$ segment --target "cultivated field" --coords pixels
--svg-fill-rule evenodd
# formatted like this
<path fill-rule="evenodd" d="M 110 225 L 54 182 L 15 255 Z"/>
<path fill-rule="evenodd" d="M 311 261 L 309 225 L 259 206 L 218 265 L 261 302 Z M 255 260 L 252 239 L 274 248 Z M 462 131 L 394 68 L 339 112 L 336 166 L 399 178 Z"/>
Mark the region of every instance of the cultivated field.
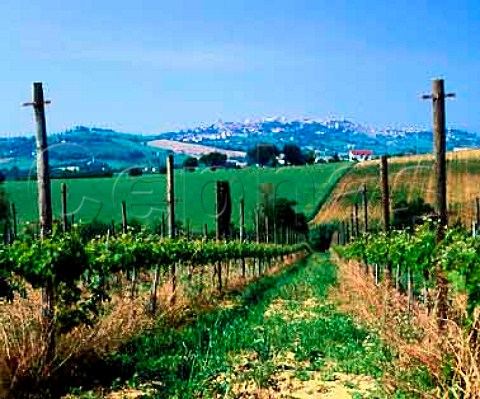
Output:
<path fill-rule="evenodd" d="M 200 232 L 205 222 L 213 230 L 215 220 L 214 215 L 215 182 L 219 180 L 229 180 L 231 189 L 233 213 L 232 220 L 238 225 L 238 212 L 240 198 L 245 197 L 246 222 L 247 227 L 253 225 L 254 211 L 262 196 L 262 187 L 271 184 L 267 189 L 272 196 L 289 198 L 298 202 L 297 210 L 310 215 L 314 213 L 318 204 L 348 168 L 348 164 L 328 164 L 301 167 L 279 168 L 251 168 L 240 170 L 207 170 L 191 172 L 177 169 L 175 175 L 177 205 L 176 218 L 186 225 L 188 222 L 194 231 Z M 52 180 L 53 209 L 55 218 L 60 218 L 60 193 L 61 183 L 65 182 L 68 187 L 68 212 L 75 214 L 75 221 L 88 223 L 95 219 L 108 223 L 113 220 L 119 224 L 121 220 L 121 201 L 126 200 L 129 220 L 133 218 L 144 224 L 152 224 L 161 220 L 162 213 L 166 213 L 165 192 L 165 175 L 147 175 L 139 177 L 130 177 L 126 173 L 110 178 L 102 178 L 59 180 Z M 38 219 L 36 182 L 32 181 L 6 182 L 5 188 L 9 200 L 16 205 L 20 226 Z"/>
<path fill-rule="evenodd" d="M 227 150 L 217 148 L 213 147 L 196 144 L 182 142 L 170 140 L 156 140 L 148 143 L 149 146 L 160 148 L 164 150 L 171 150 L 177 153 L 183 153 L 187 155 L 194 156 L 198 157 L 203 155 L 208 154 L 214 151 L 227 155 L 229 157 L 245 157 L 246 153 L 241 151 Z"/>

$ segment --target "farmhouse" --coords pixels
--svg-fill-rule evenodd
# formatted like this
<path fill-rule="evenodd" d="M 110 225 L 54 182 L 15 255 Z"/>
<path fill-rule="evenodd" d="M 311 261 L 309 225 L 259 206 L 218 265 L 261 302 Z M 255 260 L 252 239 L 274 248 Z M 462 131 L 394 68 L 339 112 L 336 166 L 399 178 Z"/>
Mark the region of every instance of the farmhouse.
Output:
<path fill-rule="evenodd" d="M 369 150 L 350 150 L 349 153 L 349 159 L 351 162 L 358 161 L 360 162 L 372 159 L 373 153 L 373 151 Z"/>

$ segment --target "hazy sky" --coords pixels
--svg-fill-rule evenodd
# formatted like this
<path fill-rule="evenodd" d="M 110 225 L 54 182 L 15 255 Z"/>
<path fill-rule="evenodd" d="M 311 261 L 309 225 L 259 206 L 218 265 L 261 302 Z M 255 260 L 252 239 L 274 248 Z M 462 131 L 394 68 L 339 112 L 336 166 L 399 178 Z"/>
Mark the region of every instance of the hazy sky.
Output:
<path fill-rule="evenodd" d="M 346 117 L 363 124 L 381 126 L 431 126 L 431 104 L 419 100 L 419 94 L 430 91 L 431 77 L 445 77 L 447 91 L 456 91 L 457 99 L 448 102 L 447 123 L 451 126 L 480 131 L 480 0 L 403 1 L 267 0 L 238 1 L 212 0 L 205 1 L 125 0 L 1 0 L 0 49 L 1 53 L 0 134 L 7 135 L 33 132 L 32 110 L 21 108 L 19 104 L 30 99 L 32 81 L 43 81 L 52 105 L 48 107 L 47 121 L 49 131 L 60 131 L 79 124 L 113 128 L 121 131 L 150 133 L 211 123 L 217 120 L 237 120 L 282 115 L 289 117 Z"/>

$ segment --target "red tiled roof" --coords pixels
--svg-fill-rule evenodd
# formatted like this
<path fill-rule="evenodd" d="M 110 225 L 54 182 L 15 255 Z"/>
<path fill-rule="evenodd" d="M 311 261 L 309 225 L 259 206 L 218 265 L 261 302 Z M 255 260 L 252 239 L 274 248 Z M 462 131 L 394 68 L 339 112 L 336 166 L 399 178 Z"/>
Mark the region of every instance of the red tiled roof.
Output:
<path fill-rule="evenodd" d="M 374 153 L 370 150 L 351 150 L 351 154 L 354 155 L 364 155 L 364 156 L 368 155 L 372 155 Z"/>

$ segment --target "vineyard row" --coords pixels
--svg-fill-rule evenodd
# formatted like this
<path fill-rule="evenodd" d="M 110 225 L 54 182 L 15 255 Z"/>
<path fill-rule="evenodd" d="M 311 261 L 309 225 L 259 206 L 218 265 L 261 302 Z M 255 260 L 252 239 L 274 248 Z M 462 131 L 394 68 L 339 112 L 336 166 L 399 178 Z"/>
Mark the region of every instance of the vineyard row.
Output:
<path fill-rule="evenodd" d="M 470 315 L 480 306 L 480 240 L 473 237 L 463 229 L 453 228 L 446 230 L 444 239 L 437 245 L 436 240 L 436 233 L 433 225 L 427 223 L 413 232 L 405 231 L 392 231 L 388 233 L 365 235 L 343 248 L 339 248 L 339 252 L 346 258 L 358 261 L 371 269 L 377 283 L 381 277 L 389 273 L 396 287 L 408 294 L 411 299 L 417 298 L 427 303 L 432 296 L 428 294 L 435 286 L 435 279 L 438 275 L 438 265 L 442 269 L 446 276 L 450 289 L 455 293 L 466 293 L 468 298 L 467 309 Z"/>

